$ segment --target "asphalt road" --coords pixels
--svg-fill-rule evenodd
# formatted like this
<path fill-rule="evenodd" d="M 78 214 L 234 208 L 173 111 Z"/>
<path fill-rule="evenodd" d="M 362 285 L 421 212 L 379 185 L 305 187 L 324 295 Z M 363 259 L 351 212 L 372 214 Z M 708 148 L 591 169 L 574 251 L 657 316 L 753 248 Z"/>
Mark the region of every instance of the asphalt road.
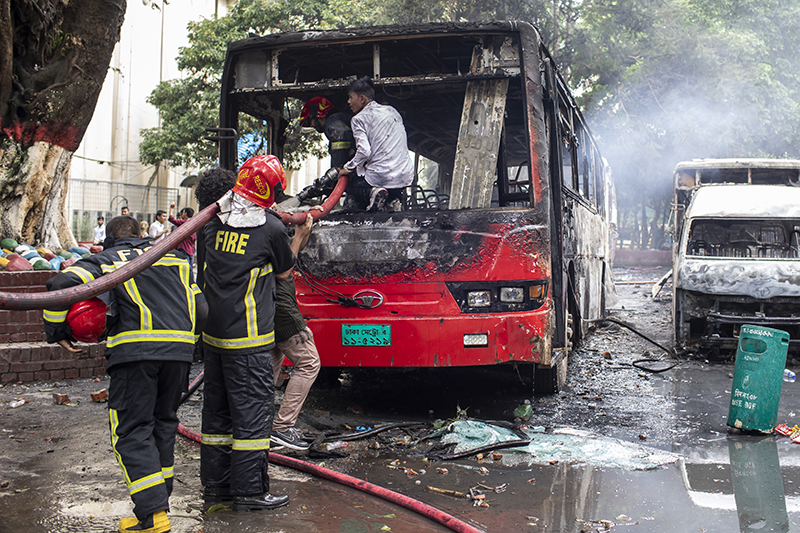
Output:
<path fill-rule="evenodd" d="M 415 427 L 394 429 L 340 448 L 348 457 L 290 454 L 424 501 L 484 531 L 577 532 L 616 530 L 642 532 L 679 532 L 784 531 L 800 528 L 800 446 L 783 437 L 728 435 L 727 424 L 733 365 L 674 357 L 615 323 L 596 324 L 572 358 L 566 389 L 552 397 L 532 398 L 529 377 L 506 369 L 413 371 L 355 371 L 316 385 L 304 409 L 300 425 L 311 434 L 344 432 L 394 422 L 417 422 Z M 130 501 L 110 448 L 106 404 L 91 402 L 89 394 L 109 385 L 106 379 L 5 386 L 0 393 L 0 532 L 115 532 L 119 519 L 130 512 Z M 226 508 L 204 507 L 199 480 L 199 447 L 180 437 L 176 446 L 176 481 L 170 513 L 174 532 L 313 531 L 369 532 L 444 531 L 443 527 L 408 510 L 345 487 L 286 468 L 271 466 L 273 492 L 290 494 L 291 505 L 278 511 L 237 514 Z M 443 419 L 452 430 L 465 429 L 476 442 L 488 436 L 482 421 L 514 422 L 513 409 L 530 399 L 533 414 L 523 428 L 532 436 L 532 447 L 449 460 L 431 460 L 441 445 L 439 437 L 418 441 L 432 432 L 434 421 Z M 669 286 L 653 301 L 648 284 L 618 284 L 619 301 L 608 311 L 611 317 L 631 324 L 658 344 L 670 345 Z M 790 425 L 797 423 L 800 383 L 785 383 L 781 396 L 778 419 Z M 628 282 L 657 280 L 664 270 L 617 269 L 614 280 Z M 181 408 L 180 417 L 189 428 L 198 429 L 202 390 Z M 458 492 L 481 491 L 487 506 L 474 506 L 474 502 L 427 488 Z M 648 364 L 655 370 L 677 362 L 673 369 L 654 374 L 631 364 L 640 359 L 664 360 Z M 68 394 L 74 405 L 53 405 L 53 392 Z M 29 402 L 13 409 L 8 404 L 22 396 Z M 469 437 L 447 437 L 466 444 Z"/>

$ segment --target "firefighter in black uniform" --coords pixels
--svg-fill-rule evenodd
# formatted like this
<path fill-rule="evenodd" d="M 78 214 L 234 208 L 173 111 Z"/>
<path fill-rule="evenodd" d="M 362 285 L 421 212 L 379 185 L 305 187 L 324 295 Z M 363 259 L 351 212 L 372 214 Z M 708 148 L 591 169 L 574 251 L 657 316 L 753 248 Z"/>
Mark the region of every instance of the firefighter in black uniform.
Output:
<path fill-rule="evenodd" d="M 331 164 L 333 168 L 340 169 L 355 155 L 355 142 L 350 124 L 352 117 L 351 113 L 341 112 L 336 112 L 336 109 L 329 100 L 321 96 L 317 96 L 308 100 L 301 111 L 300 124 L 304 127 L 312 127 L 325 135 L 329 142 L 329 154 L 331 158 Z"/>
<path fill-rule="evenodd" d="M 288 504 L 288 496 L 269 494 L 268 455 L 274 407 L 274 388 L 270 350 L 274 346 L 275 278 L 286 279 L 291 274 L 294 258 L 284 226 L 277 215 L 267 208 L 274 203 L 276 188 L 286 186 L 285 174 L 277 157 L 271 155 L 251 157 L 240 169 L 233 189 L 219 201 L 220 213 L 204 227 L 204 291 L 209 304 L 209 319 L 203 333 L 205 374 L 202 419 L 201 476 L 206 503 L 231 500 L 236 511 L 271 509 Z M 202 206 L 213 202 L 227 171 L 216 169 L 205 174 L 198 184 L 196 194 Z"/>
<path fill-rule="evenodd" d="M 109 409 L 112 446 L 134 504 L 134 517 L 122 518 L 119 527 L 120 532 L 162 533 L 170 530 L 168 499 L 173 487 L 174 444 L 178 421 L 176 413 L 182 392 L 186 391 L 194 349 L 207 309 L 203 295 L 193 280 L 192 269 L 184 252 L 174 249 L 143 272 L 110 291 L 111 305 L 108 312 L 106 353 L 108 372 L 111 378 L 109 389 Z M 47 282 L 47 290 L 57 290 L 87 282 L 114 271 L 152 246 L 150 238 L 139 238 L 139 223 L 131 216 L 117 216 L 108 225 L 107 250 L 81 260 Z M 81 352 L 72 345 L 68 308 L 44 310 L 44 323 L 48 342 L 58 343 L 70 351 Z M 72 322 L 84 319 L 79 315 Z"/>

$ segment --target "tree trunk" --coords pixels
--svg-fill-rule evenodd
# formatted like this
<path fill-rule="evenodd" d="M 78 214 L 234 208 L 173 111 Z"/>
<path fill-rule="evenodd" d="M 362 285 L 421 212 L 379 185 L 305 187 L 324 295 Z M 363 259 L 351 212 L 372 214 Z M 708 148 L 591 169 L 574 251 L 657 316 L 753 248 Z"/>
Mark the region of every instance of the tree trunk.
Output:
<path fill-rule="evenodd" d="M 67 216 L 64 212 L 71 156 L 81 142 L 92 116 L 124 18 L 127 0 L 0 0 L 0 225 L 0 237 L 10 237 L 32 244 L 43 244 L 49 247 L 69 246 L 75 243 Z M 12 53 L 8 56 L 9 35 Z"/>
<path fill-rule="evenodd" d="M 646 199 L 643 197 L 641 205 L 641 229 L 640 250 L 644 250 L 647 249 L 647 244 L 649 239 L 648 234 L 648 227 L 646 213 Z"/>

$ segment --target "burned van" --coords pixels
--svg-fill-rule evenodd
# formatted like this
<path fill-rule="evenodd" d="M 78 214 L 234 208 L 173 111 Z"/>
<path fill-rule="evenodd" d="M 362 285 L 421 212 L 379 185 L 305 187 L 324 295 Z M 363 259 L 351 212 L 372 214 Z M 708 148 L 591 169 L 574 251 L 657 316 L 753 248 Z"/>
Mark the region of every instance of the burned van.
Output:
<path fill-rule="evenodd" d="M 673 313 L 676 344 L 689 349 L 735 350 L 740 326 L 744 324 L 756 324 L 788 331 L 791 338 L 790 349 L 796 350 L 800 344 L 800 188 L 784 185 L 717 184 L 695 188 L 682 220 L 680 236 L 673 253 Z"/>

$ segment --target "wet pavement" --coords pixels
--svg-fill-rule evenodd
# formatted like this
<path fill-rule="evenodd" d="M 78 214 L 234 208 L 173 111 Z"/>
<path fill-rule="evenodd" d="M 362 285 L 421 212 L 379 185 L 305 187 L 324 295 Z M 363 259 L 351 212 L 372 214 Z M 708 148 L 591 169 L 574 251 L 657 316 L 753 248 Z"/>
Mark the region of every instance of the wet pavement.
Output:
<path fill-rule="evenodd" d="M 307 402 L 301 420 L 305 430 L 342 432 L 398 421 L 419 421 L 419 427 L 393 429 L 372 438 L 348 442 L 347 457 L 309 458 L 308 453 L 285 453 L 359 478 L 423 501 L 485 531 L 576 532 L 602 531 L 677 532 L 787 531 L 800 529 L 800 446 L 785 437 L 728 435 L 726 423 L 734 366 L 697 359 L 674 359 L 654 345 L 617 324 L 597 324 L 572 359 L 566 389 L 553 397 L 531 398 L 530 376 L 507 369 L 457 369 L 414 371 L 353 371 L 339 381 L 321 379 Z M 0 532 L 114 532 L 120 517 L 130 513 L 130 502 L 109 444 L 106 405 L 92 402 L 88 394 L 108 386 L 107 379 L 5 386 L 0 391 Z M 290 494 L 290 506 L 273 512 L 232 513 L 228 508 L 205 508 L 200 495 L 198 445 L 179 436 L 176 448 L 176 480 L 170 513 L 174 532 L 310 531 L 371 532 L 447 531 L 444 527 L 401 507 L 351 489 L 289 469 L 271 465 L 273 492 Z M 432 431 L 434 420 L 470 419 L 511 423 L 514 409 L 526 399 L 532 399 L 533 413 L 527 425 L 539 447 L 525 451 L 505 450 L 453 460 L 433 460 L 439 439 L 415 442 Z M 619 299 L 609 316 L 632 325 L 659 344 L 671 345 L 669 285 L 654 301 L 648 284 L 632 284 L 661 278 L 664 269 L 616 269 Z M 800 383 L 783 383 L 778 422 L 800 425 Z M 200 394 L 181 407 L 181 420 L 192 429 L 198 430 Z M 660 359 L 679 363 L 671 370 L 654 374 L 630 364 L 640 359 Z M 463 492 L 476 487 L 484 494 L 487 507 L 427 488 Z M 74 405 L 53 405 L 52 392 L 67 393 Z M 21 396 L 29 403 L 13 409 L 7 405 Z M 663 368 L 667 364 L 642 362 L 641 367 Z M 472 421 L 470 428 L 477 432 L 483 425 Z"/>

